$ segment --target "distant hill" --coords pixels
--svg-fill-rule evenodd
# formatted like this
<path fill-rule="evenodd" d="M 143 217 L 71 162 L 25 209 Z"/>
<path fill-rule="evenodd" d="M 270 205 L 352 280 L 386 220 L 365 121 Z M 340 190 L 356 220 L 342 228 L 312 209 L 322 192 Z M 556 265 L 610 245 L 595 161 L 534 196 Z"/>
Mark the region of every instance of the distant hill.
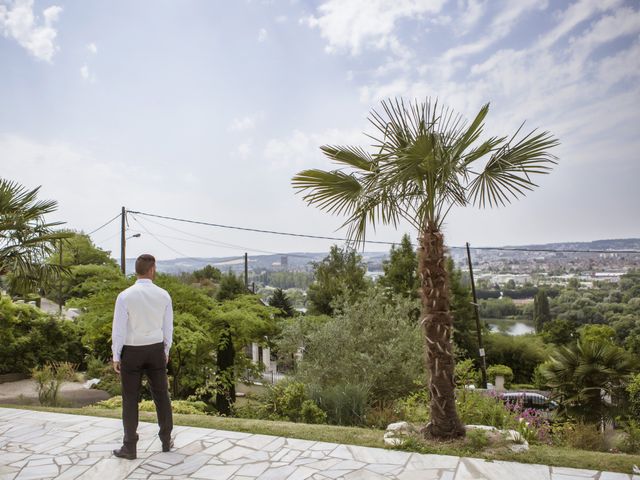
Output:
<path fill-rule="evenodd" d="M 598 240 L 587 242 L 568 242 L 558 243 L 540 244 L 526 245 L 515 247 L 508 247 L 511 248 L 523 248 L 534 249 L 538 248 L 560 250 L 609 250 L 613 251 L 620 250 L 640 250 L 640 238 L 630 238 L 628 239 L 612 239 Z"/>
<path fill-rule="evenodd" d="M 244 268 L 244 259 L 242 255 L 233 257 L 179 258 L 175 259 L 158 261 L 158 271 L 165 273 L 171 273 L 190 272 L 208 265 L 213 265 L 224 272 L 228 271 L 241 272 Z M 249 267 L 252 271 L 273 270 L 282 268 L 281 264 L 284 256 L 288 265 L 287 269 L 292 270 L 310 269 L 310 263 L 321 261 L 329 252 L 289 252 L 284 254 L 256 255 L 249 255 Z M 612 251 L 629 250 L 640 250 L 640 238 L 632 238 L 628 239 L 614 239 L 598 240 L 587 242 L 569 242 L 512 246 L 504 246 L 506 248 L 569 250 L 608 250 Z M 362 256 L 370 271 L 381 271 L 382 262 L 388 257 L 388 252 L 363 252 Z M 127 259 L 127 272 L 133 272 L 135 259 Z M 463 254 L 456 251 L 456 254 Z"/>

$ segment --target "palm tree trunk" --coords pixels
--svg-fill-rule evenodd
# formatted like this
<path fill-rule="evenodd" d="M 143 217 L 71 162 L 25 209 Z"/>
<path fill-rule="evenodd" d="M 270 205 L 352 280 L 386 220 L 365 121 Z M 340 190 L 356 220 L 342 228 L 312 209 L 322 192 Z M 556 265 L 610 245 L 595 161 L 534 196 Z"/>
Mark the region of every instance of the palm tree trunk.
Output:
<path fill-rule="evenodd" d="M 429 375 L 429 383 L 431 419 L 426 428 L 426 434 L 438 438 L 453 438 L 464 436 L 465 430 L 457 414 L 455 403 L 454 359 L 451 340 L 453 325 L 453 320 L 449 310 L 450 289 L 445 257 L 444 236 L 435 225 L 429 224 L 422 233 L 419 254 L 419 268 L 421 279 L 422 319 L 421 324 L 424 332 L 426 362 Z"/>

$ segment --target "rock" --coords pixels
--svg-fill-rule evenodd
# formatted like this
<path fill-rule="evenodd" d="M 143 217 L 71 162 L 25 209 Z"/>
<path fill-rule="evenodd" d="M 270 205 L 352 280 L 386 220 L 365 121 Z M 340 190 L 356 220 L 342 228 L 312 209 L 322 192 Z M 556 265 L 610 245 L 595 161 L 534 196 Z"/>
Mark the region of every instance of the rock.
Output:
<path fill-rule="evenodd" d="M 499 430 L 496 427 L 484 425 L 465 425 L 465 428 L 467 431 L 472 430 L 484 430 L 490 432 L 495 432 Z"/>
<path fill-rule="evenodd" d="M 409 423 L 405 421 L 403 421 L 394 423 L 388 425 L 386 429 L 387 432 L 395 432 L 402 431 L 406 432 L 413 431 L 414 429 Z"/>
<path fill-rule="evenodd" d="M 511 450 L 516 453 L 521 453 L 525 452 L 529 450 L 529 446 L 528 442 L 524 441 L 524 443 L 516 444 L 509 445 L 510 450 Z"/>
<path fill-rule="evenodd" d="M 395 446 L 402 445 L 408 435 L 416 431 L 415 427 L 407 422 L 406 421 L 393 423 L 388 425 L 387 429 L 384 435 L 384 442 L 386 445 Z"/>

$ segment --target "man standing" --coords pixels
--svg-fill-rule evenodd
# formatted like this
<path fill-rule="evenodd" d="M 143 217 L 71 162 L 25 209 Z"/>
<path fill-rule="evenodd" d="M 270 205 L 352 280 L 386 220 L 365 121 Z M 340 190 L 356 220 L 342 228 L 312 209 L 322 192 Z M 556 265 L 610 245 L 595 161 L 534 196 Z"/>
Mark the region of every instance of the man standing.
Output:
<path fill-rule="evenodd" d="M 123 447 L 112 452 L 117 458 L 136 459 L 137 430 L 139 414 L 138 409 L 138 402 L 143 372 L 147 375 L 156 409 L 163 452 L 168 452 L 173 445 L 171 434 L 173 426 L 171 404 L 168 389 L 167 367 L 173 332 L 173 321 L 172 300 L 167 292 L 153 283 L 156 272 L 155 257 L 146 253 L 137 258 L 135 266 L 137 282 L 119 294 L 116 301 L 113 321 L 112 336 L 113 368 L 121 376 L 122 394 L 122 415 L 124 430 Z"/>

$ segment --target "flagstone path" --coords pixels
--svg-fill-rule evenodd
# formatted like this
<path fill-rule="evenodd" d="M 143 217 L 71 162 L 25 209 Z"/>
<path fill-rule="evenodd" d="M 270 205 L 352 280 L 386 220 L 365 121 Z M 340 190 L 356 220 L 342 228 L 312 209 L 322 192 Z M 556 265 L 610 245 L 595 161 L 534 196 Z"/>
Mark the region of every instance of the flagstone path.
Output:
<path fill-rule="evenodd" d="M 162 453 L 157 435 L 157 424 L 141 423 L 139 427 L 138 459 L 131 461 L 114 458 L 110 452 L 121 445 L 122 427 L 120 420 L 95 417 L 0 408 L 0 480 L 57 479 L 61 480 L 182 479 L 249 480 L 323 480 L 327 479 L 364 480 L 511 480 L 640 480 L 640 476 L 615 473 L 504 462 L 436 455 L 426 455 L 398 451 L 219 430 L 178 426 L 174 428 L 175 449 L 168 453 Z"/>

